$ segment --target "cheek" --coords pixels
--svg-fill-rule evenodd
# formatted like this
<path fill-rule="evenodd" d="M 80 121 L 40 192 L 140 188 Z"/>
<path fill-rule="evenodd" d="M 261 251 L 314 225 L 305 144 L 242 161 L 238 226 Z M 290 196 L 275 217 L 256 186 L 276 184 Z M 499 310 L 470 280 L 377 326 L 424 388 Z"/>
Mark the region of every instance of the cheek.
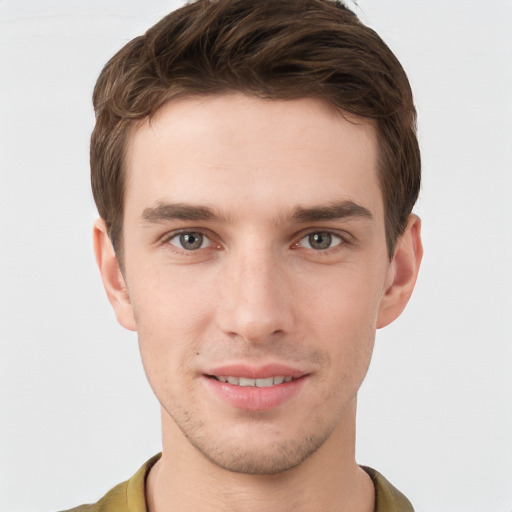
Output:
<path fill-rule="evenodd" d="M 340 333 L 351 331 L 358 332 L 364 331 L 366 334 L 375 330 L 378 311 L 382 294 L 383 284 L 374 269 L 362 267 L 357 269 L 343 267 L 334 272 L 327 272 L 323 275 L 318 274 L 313 281 L 297 289 L 298 302 L 302 304 L 304 314 L 317 319 L 318 327 L 323 328 L 338 329 Z"/>
<path fill-rule="evenodd" d="M 143 278 L 133 282 L 130 292 L 137 328 L 141 355 L 144 367 L 152 386 L 158 381 L 166 381 L 179 372 L 191 371 L 191 364 L 200 352 L 202 335 L 211 318 L 211 303 L 204 287 L 196 280 L 180 279 L 179 274 L 175 277 L 154 272 L 147 274 Z"/>
<path fill-rule="evenodd" d="M 201 325 L 209 315 L 211 301 L 210 284 L 204 273 L 200 275 L 189 268 L 155 264 L 152 270 L 146 272 L 142 275 L 134 275 L 129 287 L 133 309 L 139 332 L 141 328 L 149 335 L 158 337 L 166 332 L 170 335 L 174 332 L 182 332 L 193 331 Z"/>
<path fill-rule="evenodd" d="M 321 344 L 325 353 L 329 355 L 332 372 L 330 379 L 338 379 L 345 382 L 349 381 L 360 382 L 364 376 L 368 367 L 373 349 L 378 311 L 381 295 L 381 288 L 374 276 L 366 272 L 340 272 L 335 276 L 331 275 L 330 279 L 318 280 L 314 291 L 309 291 L 315 295 L 310 297 L 302 296 L 298 300 L 307 305 L 303 310 L 302 321 L 308 321 L 303 329 L 311 335 L 311 343 Z"/>

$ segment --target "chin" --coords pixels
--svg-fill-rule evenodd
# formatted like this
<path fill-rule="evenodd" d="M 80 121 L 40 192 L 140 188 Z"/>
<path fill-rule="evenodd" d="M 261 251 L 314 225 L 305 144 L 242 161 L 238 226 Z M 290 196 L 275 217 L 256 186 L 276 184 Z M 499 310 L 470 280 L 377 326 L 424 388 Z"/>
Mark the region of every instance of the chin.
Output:
<path fill-rule="evenodd" d="M 262 446 L 251 438 L 251 446 L 247 447 L 247 441 L 237 445 L 225 440 L 217 445 L 210 443 L 206 444 L 205 440 L 211 440 L 213 436 L 207 436 L 196 439 L 189 439 L 193 446 L 208 460 L 216 466 L 230 472 L 251 475 L 273 475 L 286 472 L 300 465 L 309 457 L 319 449 L 329 437 L 329 431 L 323 437 L 305 436 L 296 440 L 288 440 L 278 441 Z"/>

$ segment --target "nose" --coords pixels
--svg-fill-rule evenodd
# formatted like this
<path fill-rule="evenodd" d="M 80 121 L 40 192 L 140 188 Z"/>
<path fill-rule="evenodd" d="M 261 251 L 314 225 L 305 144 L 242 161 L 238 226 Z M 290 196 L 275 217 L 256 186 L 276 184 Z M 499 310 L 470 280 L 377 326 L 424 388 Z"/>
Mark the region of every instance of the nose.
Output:
<path fill-rule="evenodd" d="M 292 298 L 286 270 L 272 251 L 258 249 L 246 248 L 231 255 L 227 260 L 221 273 L 219 286 L 220 300 L 216 315 L 219 328 L 226 334 L 232 337 L 238 337 L 252 343 L 263 343 L 271 340 L 290 331 L 293 324 L 293 309 L 291 305 Z"/>

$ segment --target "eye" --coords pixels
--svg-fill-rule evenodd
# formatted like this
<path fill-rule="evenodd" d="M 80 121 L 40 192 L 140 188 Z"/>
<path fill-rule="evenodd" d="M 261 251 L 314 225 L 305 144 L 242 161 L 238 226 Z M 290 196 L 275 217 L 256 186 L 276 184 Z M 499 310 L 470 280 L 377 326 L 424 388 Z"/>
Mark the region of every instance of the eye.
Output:
<path fill-rule="evenodd" d="M 297 245 L 306 248 L 320 251 L 328 249 L 339 245 L 343 243 L 343 239 L 339 236 L 333 233 L 322 231 L 320 232 L 314 232 L 309 234 L 301 239 Z"/>
<path fill-rule="evenodd" d="M 210 246 L 211 242 L 208 237 L 203 234 L 199 232 L 181 232 L 171 237 L 168 241 L 172 245 L 186 251 L 193 251 L 204 248 Z"/>

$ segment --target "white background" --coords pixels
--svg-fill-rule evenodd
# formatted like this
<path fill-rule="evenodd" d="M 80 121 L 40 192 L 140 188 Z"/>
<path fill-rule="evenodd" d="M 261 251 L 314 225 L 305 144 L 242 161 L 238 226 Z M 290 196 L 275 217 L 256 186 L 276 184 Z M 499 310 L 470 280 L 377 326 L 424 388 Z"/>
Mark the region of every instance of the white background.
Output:
<path fill-rule="evenodd" d="M 93 262 L 90 235 L 95 212 L 88 181 L 88 138 L 94 122 L 90 98 L 95 79 L 104 63 L 120 47 L 172 9 L 177 2 L 158 0 L 0 0 L 0 512 L 52 511 L 96 500 L 115 484 L 131 476 L 146 459 L 160 450 L 159 409 L 142 372 L 135 336 L 118 326 L 107 302 Z M 512 0 L 358 0 L 357 13 L 389 43 L 410 75 L 419 113 L 419 135 L 423 153 L 424 179 L 421 199 L 416 210 L 424 220 L 425 259 L 415 294 L 402 319 L 378 334 L 374 361 L 360 394 L 358 461 L 376 467 L 412 499 L 418 512 L 510 512 L 512 508 L 512 304 Z"/>

